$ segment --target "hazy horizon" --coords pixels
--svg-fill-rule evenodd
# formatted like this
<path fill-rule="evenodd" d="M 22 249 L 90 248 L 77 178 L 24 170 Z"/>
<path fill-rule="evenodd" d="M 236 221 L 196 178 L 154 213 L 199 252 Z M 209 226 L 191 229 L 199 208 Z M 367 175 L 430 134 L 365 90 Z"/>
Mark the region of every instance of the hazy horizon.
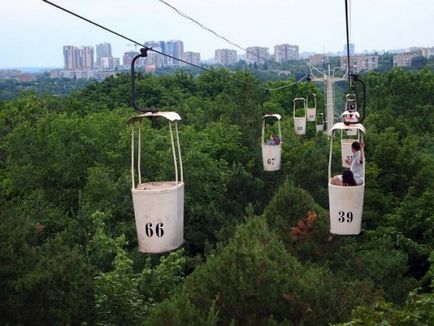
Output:
<path fill-rule="evenodd" d="M 166 0 L 172 5 L 204 25 L 242 47 L 259 46 L 268 47 L 270 54 L 274 52 L 274 45 L 286 43 L 298 45 L 301 52 L 313 52 L 318 53 L 343 51 L 346 40 L 344 0 L 330 0 L 326 2 L 321 0 L 288 1 L 270 0 L 209 0 L 205 2 L 197 0 Z M 123 53 L 135 49 L 130 42 L 64 12 L 40 0 L 15 0 L 0 3 L 0 26 L 3 32 L 0 36 L 0 68 L 13 67 L 63 67 L 63 45 L 84 46 L 107 42 L 111 43 L 114 57 L 122 58 Z M 139 42 L 178 39 L 184 41 L 184 51 L 199 52 L 203 61 L 214 57 L 214 50 L 224 48 L 235 49 L 239 55 L 245 53 L 178 14 L 159 0 L 131 0 L 127 2 L 95 0 L 91 2 L 82 0 L 52 0 L 56 4 L 85 17 Z M 418 0 L 370 0 L 358 1 L 352 0 L 351 5 L 351 43 L 355 44 L 355 52 L 394 50 L 415 46 L 428 47 L 434 46 L 432 34 L 434 27 L 434 1 Z"/>

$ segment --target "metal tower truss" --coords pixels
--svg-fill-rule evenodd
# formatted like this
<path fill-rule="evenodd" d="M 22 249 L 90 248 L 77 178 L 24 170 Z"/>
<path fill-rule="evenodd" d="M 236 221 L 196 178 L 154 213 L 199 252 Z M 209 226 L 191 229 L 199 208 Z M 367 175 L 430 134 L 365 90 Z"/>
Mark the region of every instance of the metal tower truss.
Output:
<path fill-rule="evenodd" d="M 328 70 L 315 67 L 311 64 L 308 64 L 310 71 L 310 75 L 311 81 L 324 83 L 324 91 L 326 98 L 326 114 L 327 132 L 333 127 L 335 119 L 334 100 L 334 83 L 339 81 L 343 81 L 347 80 L 348 71 L 343 68 L 334 68 L 332 71 L 329 64 Z"/>

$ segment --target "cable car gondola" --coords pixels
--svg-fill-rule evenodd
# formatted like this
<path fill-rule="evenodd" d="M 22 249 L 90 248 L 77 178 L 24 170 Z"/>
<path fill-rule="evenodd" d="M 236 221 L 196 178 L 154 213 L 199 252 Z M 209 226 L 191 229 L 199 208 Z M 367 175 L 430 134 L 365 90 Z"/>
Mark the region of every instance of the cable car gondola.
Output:
<path fill-rule="evenodd" d="M 139 251 L 145 253 L 161 253 L 173 250 L 181 246 L 184 241 L 183 237 L 184 217 L 184 191 L 183 170 L 177 123 L 182 118 L 175 112 L 147 112 L 129 119 L 129 122 L 132 128 L 131 149 L 131 164 L 132 194 L 136 226 L 139 245 Z M 142 183 L 141 172 L 141 131 L 142 119 L 147 118 L 157 118 L 159 117 L 166 118 L 169 122 L 169 127 L 175 171 L 175 180 L 170 181 L 152 182 Z M 137 165 L 138 183 L 135 183 L 135 128 L 138 123 Z M 172 127 L 173 122 L 175 126 L 177 154 L 175 148 L 175 142 Z"/>
<path fill-rule="evenodd" d="M 306 99 L 302 98 L 294 98 L 293 101 L 293 113 L 294 129 L 297 135 L 305 135 L 306 133 Z M 303 111 L 303 116 L 300 117 L 296 117 L 296 110 L 298 109 L 302 109 Z M 303 108 L 297 108 L 297 103 L 298 103 L 301 102 L 303 106 L 301 107 Z"/>
<path fill-rule="evenodd" d="M 344 169 L 350 169 L 350 161 L 354 160 L 352 147 L 354 142 L 358 142 L 363 145 L 363 135 L 367 131 L 361 123 L 364 117 L 365 112 L 364 108 L 366 101 L 363 101 L 363 115 L 361 119 L 357 107 L 356 98 L 355 94 L 348 94 L 345 109 L 341 116 L 342 122 L 337 123 L 330 129 L 328 133 L 330 137 L 330 151 L 328 173 L 329 180 L 328 184 L 329 200 L 330 222 L 330 231 L 332 234 L 345 235 L 356 235 L 360 233 L 362 220 L 365 183 L 364 174 L 365 176 L 366 157 L 362 154 L 362 171 L 360 171 L 363 175 L 361 184 L 351 185 L 338 185 L 338 182 L 332 182 L 332 164 L 333 142 L 336 133 L 340 131 L 341 143 L 341 164 Z M 355 139 L 352 135 L 358 136 Z"/>
<path fill-rule="evenodd" d="M 323 132 L 324 130 L 324 117 L 323 113 L 317 113 L 316 116 L 316 132 Z"/>
<path fill-rule="evenodd" d="M 312 106 L 314 107 L 310 106 L 309 100 L 309 96 L 308 95 L 306 99 L 307 113 L 307 120 L 308 122 L 312 122 L 316 120 L 316 106 L 317 104 L 316 99 L 316 95 L 314 92 L 313 95 L 312 93 L 314 105 Z"/>
<path fill-rule="evenodd" d="M 281 116 L 278 114 L 264 114 L 263 119 L 261 137 L 262 155 L 264 171 L 275 171 L 280 170 L 281 164 L 281 149 L 282 139 L 280 122 Z M 279 134 L 278 138 L 272 137 L 274 138 L 267 142 L 266 143 L 264 137 L 265 133 L 266 119 L 276 117 L 278 125 L 278 134 Z"/>
<path fill-rule="evenodd" d="M 328 184 L 329 199 L 330 221 L 330 231 L 332 234 L 345 235 L 355 235 L 361 233 L 361 227 L 363 208 L 365 181 L 361 185 L 349 186 L 332 185 L 332 164 L 333 142 L 335 131 L 345 131 L 350 128 L 354 128 L 358 130 L 360 134 L 360 141 L 363 142 L 363 135 L 366 131 L 362 124 L 346 125 L 343 121 L 335 124 L 329 132 L 330 140 L 330 148 L 328 174 L 329 181 Z M 363 160 L 363 171 L 366 163 L 366 157 Z"/>

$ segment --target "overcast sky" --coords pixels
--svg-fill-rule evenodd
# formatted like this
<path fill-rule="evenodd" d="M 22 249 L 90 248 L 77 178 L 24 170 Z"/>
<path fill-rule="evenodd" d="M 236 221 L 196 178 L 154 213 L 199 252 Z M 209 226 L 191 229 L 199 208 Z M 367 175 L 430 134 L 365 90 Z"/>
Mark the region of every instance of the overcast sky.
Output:
<path fill-rule="evenodd" d="M 263 46 L 274 52 L 274 45 L 286 43 L 299 45 L 301 52 L 305 51 L 318 53 L 342 51 L 345 41 L 345 0 L 165 0 L 170 4 L 242 47 Z M 0 0 L 0 68 L 11 67 L 63 67 L 62 45 L 94 45 L 104 42 L 111 42 L 114 56 L 121 57 L 124 52 L 135 49 L 129 42 L 74 17 L 49 5 L 41 0 Z M 241 51 L 184 18 L 158 0 L 52 0 L 57 4 L 129 37 L 138 42 L 178 39 L 184 41 L 184 51 L 200 52 L 202 60 L 213 57 L 215 48 L 231 48 Z M 355 44 L 356 52 L 407 48 L 413 46 L 434 47 L 434 0 L 351 0 L 351 42 Z"/>

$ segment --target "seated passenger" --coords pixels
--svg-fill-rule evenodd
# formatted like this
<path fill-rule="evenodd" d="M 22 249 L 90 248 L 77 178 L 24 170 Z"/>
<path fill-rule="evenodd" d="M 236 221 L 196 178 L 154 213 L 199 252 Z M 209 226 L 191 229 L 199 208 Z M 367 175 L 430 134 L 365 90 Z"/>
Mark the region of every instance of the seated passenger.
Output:
<path fill-rule="evenodd" d="M 267 144 L 272 145 L 279 145 L 280 143 L 280 138 L 274 135 L 270 135 L 270 139 L 268 140 Z"/>
<path fill-rule="evenodd" d="M 354 181 L 353 173 L 350 171 L 352 170 L 344 170 L 342 174 L 342 185 L 345 186 L 355 186 L 357 185 L 355 179 Z"/>
<path fill-rule="evenodd" d="M 345 161 L 349 164 L 351 164 L 350 171 L 352 174 L 353 180 L 355 181 L 355 185 L 360 185 L 364 183 L 364 144 L 356 141 L 352 143 L 353 158 Z M 341 186 L 345 185 L 343 181 L 343 175 L 337 175 L 332 178 L 330 182 L 332 185 L 336 185 Z"/>

